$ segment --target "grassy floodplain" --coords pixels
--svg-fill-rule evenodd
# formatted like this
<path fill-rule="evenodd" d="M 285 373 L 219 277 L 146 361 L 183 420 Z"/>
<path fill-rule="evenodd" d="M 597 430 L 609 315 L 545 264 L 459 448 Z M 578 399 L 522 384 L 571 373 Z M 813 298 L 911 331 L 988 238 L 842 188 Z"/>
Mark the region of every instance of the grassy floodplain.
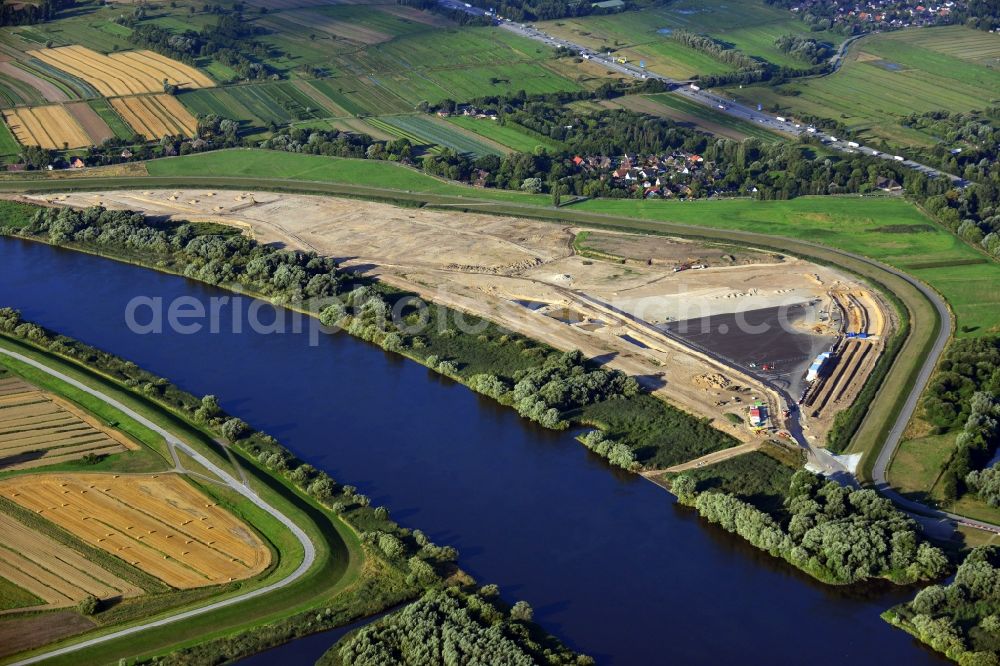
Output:
<path fill-rule="evenodd" d="M 839 35 L 823 32 L 810 32 L 808 25 L 786 10 L 768 5 L 758 0 L 680 0 L 635 12 L 548 21 L 538 24 L 547 31 L 597 49 L 610 49 L 633 60 L 645 60 L 647 67 L 659 73 L 682 79 L 697 74 L 715 74 L 732 70 L 730 66 L 672 40 L 666 31 L 679 30 L 707 34 L 751 55 L 782 65 L 803 66 L 803 62 L 779 51 L 773 43 L 780 36 L 792 33 L 838 44 L 842 39 Z"/>
<path fill-rule="evenodd" d="M 794 114 L 807 114 L 837 120 L 863 136 L 882 139 L 896 145 L 933 145 L 937 138 L 902 126 L 898 121 L 904 116 L 938 110 L 965 112 L 992 106 L 1000 97 L 1000 73 L 995 64 L 1000 54 L 1000 36 L 959 26 L 917 28 L 868 36 L 852 44 L 840 70 L 828 76 L 797 80 L 778 87 L 757 86 L 728 90 L 731 94 L 751 104 L 761 103 L 767 108 L 776 107 Z"/>
<path fill-rule="evenodd" d="M 530 134 L 528 130 L 518 128 L 512 124 L 502 124 L 497 121 L 461 116 L 448 117 L 448 122 L 477 134 L 519 152 L 534 152 L 535 148 L 539 146 L 554 151 L 558 149 L 558 144 L 547 138 L 543 138 Z"/>

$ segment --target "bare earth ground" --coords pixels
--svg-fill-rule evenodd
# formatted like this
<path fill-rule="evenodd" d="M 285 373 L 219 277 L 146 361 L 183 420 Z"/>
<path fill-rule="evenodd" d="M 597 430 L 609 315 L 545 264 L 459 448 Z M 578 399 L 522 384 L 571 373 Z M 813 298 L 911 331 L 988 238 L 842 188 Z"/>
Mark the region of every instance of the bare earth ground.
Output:
<path fill-rule="evenodd" d="M 67 109 L 93 141 L 95 145 L 99 145 L 106 140 L 115 136 L 107 124 L 97 113 L 94 109 L 84 102 L 66 105 Z"/>
<path fill-rule="evenodd" d="M 60 639 L 92 629 L 95 625 L 93 621 L 72 610 L 65 610 L 52 613 L 45 613 L 27 617 L 6 619 L 0 622 L 0 658 L 35 647 L 48 644 Z"/>
<path fill-rule="evenodd" d="M 375 277 L 427 299 L 484 317 L 560 349 L 576 349 L 639 378 L 659 397 L 698 416 L 713 419 L 714 425 L 745 442 L 764 438 L 723 418 L 718 403 L 732 397 L 732 386 L 747 387 L 743 399 L 764 398 L 775 415 L 779 414 L 780 398 L 756 379 L 678 343 L 654 327 L 665 322 L 825 300 L 832 289 L 863 293 L 865 288 L 837 270 L 763 251 L 616 232 L 593 231 L 584 245 L 625 259 L 625 263 L 575 255 L 573 248 L 577 228 L 529 220 L 424 209 L 407 209 L 384 204 L 316 196 L 205 190 L 153 190 L 38 195 L 30 201 L 78 207 L 97 205 L 130 209 L 196 221 L 213 221 L 251 228 L 257 240 L 336 257 L 344 268 Z M 705 263 L 707 268 L 674 273 L 674 265 L 693 259 Z M 814 422 L 810 433 L 820 442 L 826 427 Z M 817 320 L 809 326 L 822 328 L 831 325 Z"/>

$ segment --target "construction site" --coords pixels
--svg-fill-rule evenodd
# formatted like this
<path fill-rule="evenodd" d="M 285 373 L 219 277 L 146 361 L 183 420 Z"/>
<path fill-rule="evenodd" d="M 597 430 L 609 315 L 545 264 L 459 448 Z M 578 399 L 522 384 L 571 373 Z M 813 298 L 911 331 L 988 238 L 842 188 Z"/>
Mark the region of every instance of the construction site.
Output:
<path fill-rule="evenodd" d="M 311 250 L 337 259 L 343 269 L 372 277 L 436 303 L 479 316 L 562 350 L 579 349 L 587 356 L 634 376 L 654 394 L 748 443 L 782 433 L 799 395 L 805 395 L 802 417 L 812 439 L 821 444 L 834 414 L 851 403 L 879 354 L 883 329 L 891 325 L 876 294 L 839 270 L 764 250 L 660 236 L 590 229 L 538 221 L 305 195 L 207 190 L 146 190 L 32 195 L 27 200 L 42 204 L 139 210 L 152 216 L 231 225 L 260 242 L 290 249 Z M 813 382 L 805 381 L 809 363 L 826 350 L 832 358 Z M 863 331 L 867 338 L 846 337 Z"/>
<path fill-rule="evenodd" d="M 851 404 L 884 349 L 886 335 L 886 319 L 883 306 L 872 293 L 866 290 L 832 290 L 828 302 L 831 310 L 835 309 L 843 323 L 842 331 L 830 349 L 817 356 L 807 372 L 807 383 L 798 402 L 807 416 L 825 421 L 833 414 Z"/>

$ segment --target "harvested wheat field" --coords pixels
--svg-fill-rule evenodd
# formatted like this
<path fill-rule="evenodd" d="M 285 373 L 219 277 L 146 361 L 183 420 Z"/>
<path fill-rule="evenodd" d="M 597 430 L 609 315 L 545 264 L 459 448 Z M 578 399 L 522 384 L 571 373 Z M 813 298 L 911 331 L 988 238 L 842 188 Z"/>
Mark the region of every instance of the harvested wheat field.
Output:
<path fill-rule="evenodd" d="M 133 130 L 149 139 L 156 139 L 170 135 L 193 136 L 197 129 L 197 119 L 189 112 L 170 94 L 153 95 L 112 99 L 111 104 Z"/>
<path fill-rule="evenodd" d="M 137 596 L 143 593 L 142 589 L 110 573 L 72 549 L 31 528 L 10 516 L 0 512 L 0 532 L 5 536 L 0 543 L 0 574 L 16 585 L 42 599 L 46 607 L 53 608 L 70 606 L 91 594 L 100 599 L 111 599 Z"/>
<path fill-rule="evenodd" d="M 129 51 L 107 55 L 76 45 L 63 47 L 30 51 L 30 55 L 47 64 L 82 79 L 91 85 L 102 95 L 109 97 L 162 91 L 164 78 L 176 85 L 188 88 L 214 87 L 214 82 L 196 69 L 182 63 L 149 51 Z"/>
<path fill-rule="evenodd" d="M 35 145 L 48 149 L 78 148 L 93 145 L 93 142 L 77 121 L 61 104 L 36 107 L 23 107 L 4 111 L 4 118 L 14 135 L 21 144 L 27 146 Z"/>
<path fill-rule="evenodd" d="M 121 433 L 106 427 L 93 417 L 65 400 L 42 392 L 16 377 L 0 378 L 0 471 L 22 470 L 79 459 L 87 455 L 105 455 L 123 452 L 138 447 Z"/>
<path fill-rule="evenodd" d="M 270 551 L 249 528 L 177 475 L 50 474 L 15 477 L 0 483 L 0 494 L 65 529 L 89 544 L 102 549 L 174 587 L 183 589 L 207 586 L 248 578 L 264 570 L 270 562 Z"/>

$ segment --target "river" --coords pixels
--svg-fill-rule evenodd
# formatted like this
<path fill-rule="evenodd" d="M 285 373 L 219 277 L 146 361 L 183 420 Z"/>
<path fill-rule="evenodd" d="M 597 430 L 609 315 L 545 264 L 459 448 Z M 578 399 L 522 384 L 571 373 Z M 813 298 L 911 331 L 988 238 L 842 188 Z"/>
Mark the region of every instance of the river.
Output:
<path fill-rule="evenodd" d="M 28 319 L 117 354 L 170 379 L 193 394 L 218 394 L 223 408 L 274 436 L 304 459 L 359 488 L 403 524 L 424 530 L 435 542 L 459 548 L 461 566 L 483 583 L 497 583 L 508 600 L 526 599 L 535 607 L 535 619 L 569 644 L 607 664 L 722 663 L 830 664 L 943 663 L 938 657 L 880 619 L 878 613 L 914 594 L 882 584 L 863 590 L 826 587 L 703 521 L 656 486 L 631 475 L 617 474 L 565 434 L 546 431 L 411 362 L 344 335 L 322 337 L 312 346 L 307 332 L 276 334 L 234 333 L 230 326 L 193 333 L 135 334 L 126 325 L 124 312 L 132 297 L 193 298 L 205 302 L 226 293 L 185 279 L 43 245 L 0 238 L 0 304 L 19 308 Z M 269 654 L 275 663 L 306 664 L 315 656 L 294 642 Z"/>

